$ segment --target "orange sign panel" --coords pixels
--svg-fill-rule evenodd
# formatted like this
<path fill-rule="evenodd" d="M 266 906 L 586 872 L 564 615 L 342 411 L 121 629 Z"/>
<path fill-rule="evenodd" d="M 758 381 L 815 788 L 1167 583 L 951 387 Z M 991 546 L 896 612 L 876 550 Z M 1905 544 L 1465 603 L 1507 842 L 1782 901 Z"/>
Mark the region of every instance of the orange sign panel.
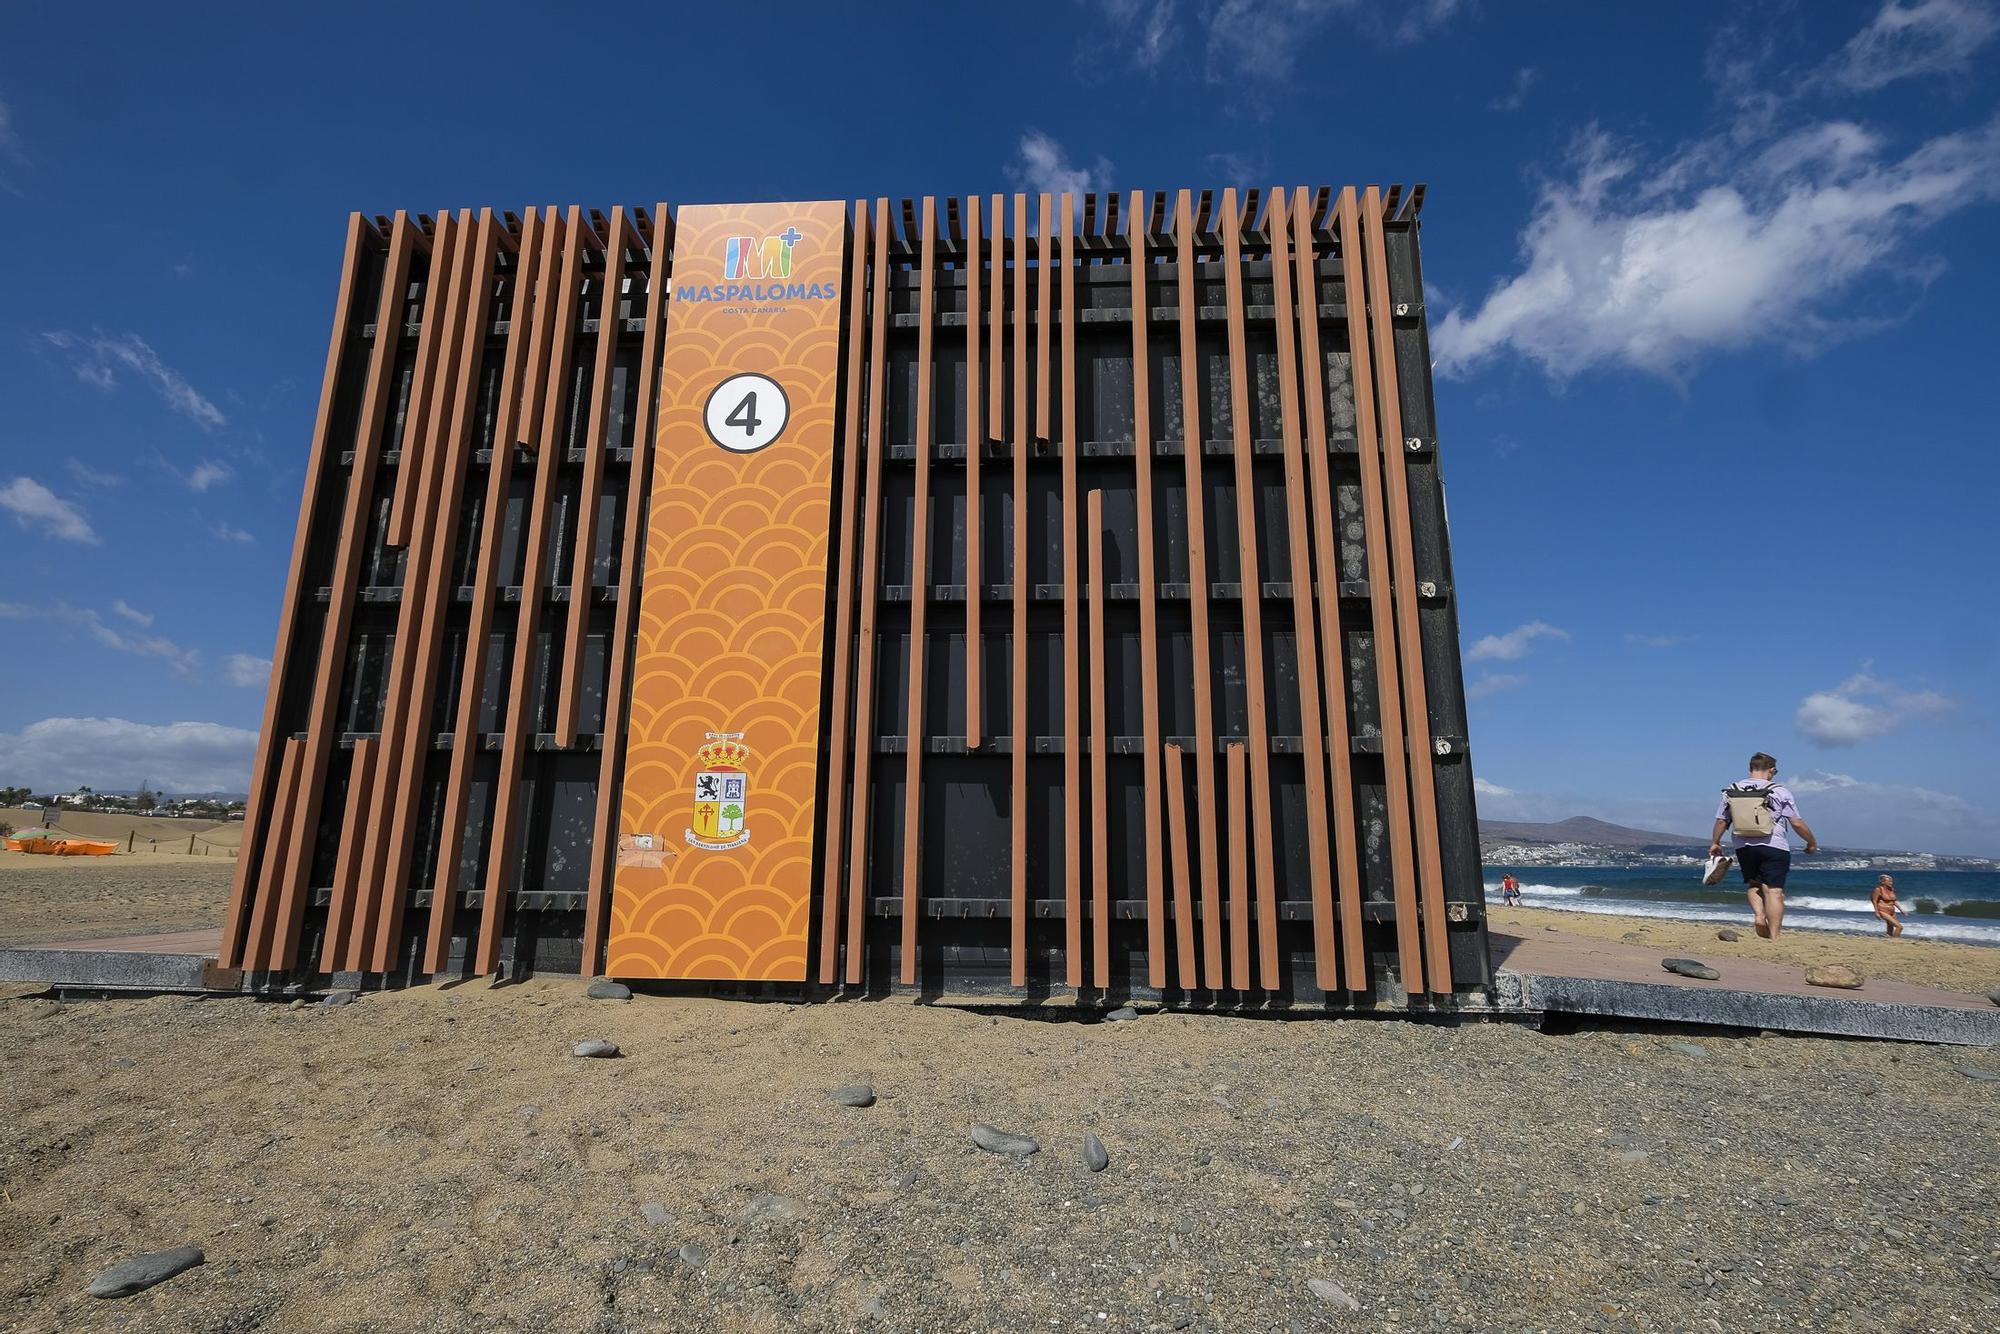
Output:
<path fill-rule="evenodd" d="M 839 202 L 684 207 L 678 212 L 621 810 L 607 975 L 659 979 L 798 981 L 805 979 L 818 779 L 818 739 L 846 215 Z"/>

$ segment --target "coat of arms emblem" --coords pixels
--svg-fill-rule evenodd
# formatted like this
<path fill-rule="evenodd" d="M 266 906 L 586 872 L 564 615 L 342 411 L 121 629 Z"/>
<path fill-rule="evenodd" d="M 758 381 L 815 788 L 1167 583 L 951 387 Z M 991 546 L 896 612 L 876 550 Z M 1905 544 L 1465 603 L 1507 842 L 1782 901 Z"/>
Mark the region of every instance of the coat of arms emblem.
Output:
<path fill-rule="evenodd" d="M 693 783 L 692 826 L 685 831 L 686 842 L 693 847 L 722 852 L 746 845 L 750 837 L 746 825 L 748 748 L 742 744 L 742 733 L 707 732 L 705 744 L 696 751 L 696 770 Z"/>

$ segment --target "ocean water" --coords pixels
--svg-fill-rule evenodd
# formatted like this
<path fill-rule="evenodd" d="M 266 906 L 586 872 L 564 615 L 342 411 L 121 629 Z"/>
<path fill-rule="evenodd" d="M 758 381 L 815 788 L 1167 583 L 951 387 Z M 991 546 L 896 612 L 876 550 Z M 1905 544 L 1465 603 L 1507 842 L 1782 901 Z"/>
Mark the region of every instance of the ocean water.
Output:
<path fill-rule="evenodd" d="M 1752 920 L 1738 871 L 1732 864 L 1727 881 L 1711 889 L 1701 886 L 1699 868 L 1515 867 L 1487 864 L 1484 889 L 1489 905 L 1500 905 L 1500 877 L 1511 871 L 1521 886 L 1523 904 L 1537 908 L 1655 917 L 1735 925 L 1748 932 Z M 1907 910 L 1904 936 L 2000 946 L 2000 872 L 1893 871 L 1899 899 Z M 1868 899 L 1879 872 L 1811 869 L 1796 855 L 1786 886 L 1784 928 L 1884 935 L 1884 925 L 1874 916 Z M 1919 899 L 1933 901 L 1941 912 L 1919 912 Z"/>

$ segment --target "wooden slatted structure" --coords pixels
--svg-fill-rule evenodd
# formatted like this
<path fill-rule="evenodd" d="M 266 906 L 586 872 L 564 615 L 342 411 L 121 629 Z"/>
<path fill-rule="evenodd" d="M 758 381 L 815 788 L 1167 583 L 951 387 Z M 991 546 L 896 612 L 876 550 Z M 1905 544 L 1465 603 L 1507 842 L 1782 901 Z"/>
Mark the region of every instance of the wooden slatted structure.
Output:
<path fill-rule="evenodd" d="M 856 200 L 843 243 L 839 374 L 810 976 L 822 987 L 935 986 L 1300 1005 L 1437 1004 L 1488 984 L 1474 814 L 1417 241 L 1421 188 Z M 222 963 L 269 977 L 355 971 L 403 980 L 527 967 L 597 971 L 618 910 L 611 891 L 631 687 L 662 357 L 673 336 L 674 211 L 662 205 L 351 217 Z"/>

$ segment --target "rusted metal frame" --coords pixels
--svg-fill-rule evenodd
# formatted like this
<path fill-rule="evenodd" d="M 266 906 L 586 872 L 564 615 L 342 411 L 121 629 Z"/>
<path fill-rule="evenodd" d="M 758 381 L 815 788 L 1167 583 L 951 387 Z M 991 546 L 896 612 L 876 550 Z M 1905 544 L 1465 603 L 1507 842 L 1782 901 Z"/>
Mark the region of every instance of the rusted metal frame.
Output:
<path fill-rule="evenodd" d="M 556 259 L 557 229 L 537 209 L 529 208 L 524 219 L 509 313 L 509 330 L 493 436 L 455 720 L 423 966 L 425 972 L 438 973 L 447 965 L 458 896 L 459 864 L 464 848 L 466 812 L 481 734 L 478 725 L 497 589 L 499 559 L 504 537 L 517 429 L 516 406 L 551 292 L 550 274 Z"/>
<path fill-rule="evenodd" d="M 1168 844 L 1176 890 L 1176 944 L 1179 982 L 1184 990 L 1198 986 L 1194 927 L 1190 905 L 1191 895 L 1188 884 L 1192 874 L 1187 833 L 1186 786 L 1183 751 L 1179 745 L 1170 743 L 1165 748 L 1165 795 L 1167 803 Z"/>
<path fill-rule="evenodd" d="M 430 401 L 431 383 L 441 355 L 440 347 L 449 319 L 445 312 L 451 295 L 449 276 L 459 238 L 457 220 L 448 209 L 438 213 L 429 249 L 431 262 L 421 310 L 417 350 L 401 441 L 393 442 L 399 453 L 386 540 L 388 547 L 406 548 L 410 541 L 412 509 L 417 503 L 415 494 L 432 464 L 420 406 Z"/>
<path fill-rule="evenodd" d="M 437 459 L 437 471 L 420 498 L 419 533 L 428 527 L 428 550 L 421 568 L 413 564 L 419 552 L 413 547 L 411 573 L 405 578 L 405 601 L 414 580 L 422 579 L 422 613 L 414 646 L 400 636 L 398 653 L 412 659 L 400 755 L 382 757 L 377 764 L 396 763 L 385 822 L 389 855 L 381 877 L 389 896 L 373 940 L 371 968 L 389 971 L 398 961 L 423 784 L 432 750 L 435 681 L 453 588 L 451 561 L 456 548 L 462 509 L 460 502 L 472 451 L 470 440 L 490 318 L 491 284 L 497 256 L 498 225 L 490 210 L 482 210 L 476 234 L 468 235 L 469 217 L 461 219 L 458 289 L 451 307 L 456 325 L 448 334 L 447 351 L 456 357 L 432 410 L 429 451 Z M 441 897 L 434 884 L 433 904 Z"/>
<path fill-rule="evenodd" d="M 1078 501 L 1075 282 L 1075 196 L 1065 192 L 1060 199 L 1061 340 L 1063 363 L 1061 411 L 1061 487 L 1063 592 L 1064 810 L 1065 984 L 1076 989 L 1084 986 L 1083 911 L 1083 707 L 1079 663 L 1083 648 L 1080 598 L 1082 574 Z"/>
<path fill-rule="evenodd" d="M 258 894 L 250 918 L 250 934 L 244 961 L 245 968 L 260 970 L 272 967 L 271 942 L 273 923 L 279 912 L 276 892 Z M 304 758 L 305 740 L 287 737 L 282 745 L 276 801 L 273 808 L 273 818 L 289 820 L 301 796 L 299 788 Z M 273 849 L 276 861 L 271 879 L 276 884 L 288 883 L 292 862 L 302 854 L 297 841 L 287 838 Z M 310 856 L 308 847 L 303 855 Z"/>
<path fill-rule="evenodd" d="M 1241 598 L 1244 627 L 1245 678 L 1249 732 L 1249 754 L 1260 985 L 1269 990 L 1279 984 L 1269 733 L 1266 707 L 1260 576 L 1257 554 L 1256 499 L 1248 400 L 1251 367 L 1246 352 L 1245 313 L 1242 289 L 1242 222 L 1233 188 L 1223 191 L 1222 231 L 1229 354 Z M 1248 924 L 1232 924 L 1236 933 Z"/>
<path fill-rule="evenodd" d="M 933 451 L 932 409 L 934 288 L 935 284 L 935 198 L 925 195 L 921 204 L 915 450 L 915 474 L 908 671 L 905 734 L 905 769 L 902 870 L 901 981 L 906 986 L 917 982 L 918 930 L 921 914 L 920 838 L 928 649 L 926 635 L 930 582 L 928 564 L 931 455 Z"/>
<path fill-rule="evenodd" d="M 1400 975 L 1407 994 L 1424 992 L 1424 965 L 1418 921 L 1408 779 L 1392 599 L 1381 464 L 1361 253 L 1357 204 L 1352 186 L 1340 193 L 1338 217 L 1362 497 L 1364 536 L 1384 767 L 1390 859 Z"/>
<path fill-rule="evenodd" d="M 853 776 L 850 819 L 846 983 L 853 985 L 864 981 L 869 857 L 867 840 L 874 746 L 874 670 L 880 575 L 879 541 L 882 503 L 883 426 L 887 328 L 890 322 L 889 270 L 890 208 L 887 198 L 877 198 L 873 232 L 872 284 L 867 435 L 866 483 L 861 508 L 863 530 L 856 660 Z"/>
<path fill-rule="evenodd" d="M 1432 994 L 1450 995 L 1452 985 L 1430 725 L 1417 594 L 1417 580 L 1387 265 L 1382 202 L 1372 186 L 1366 195 L 1364 256 L 1369 284 L 1369 311 L 1373 331 L 1384 471 L 1386 476 L 1395 605 L 1404 697 L 1404 719 L 1415 821 L 1417 870 L 1427 977 Z"/>
<path fill-rule="evenodd" d="M 1028 273 L 1030 254 L 1028 196 L 1014 195 L 1013 276 L 1014 331 L 1013 348 L 1013 407 L 1010 446 L 1013 467 L 1010 581 L 1011 620 L 1010 651 L 1010 837 L 1010 896 L 1017 922 L 1027 914 L 1028 753 L 1032 745 L 1028 723 L 1028 606 L 1033 592 L 1028 575 L 1028 457 L 1031 451 L 1028 391 L 1029 322 Z M 1046 407 L 1048 268 L 1040 266 L 1037 290 L 1042 306 L 1031 315 L 1042 331 L 1038 337 L 1040 382 L 1038 401 Z M 1013 961 L 1015 985 L 1025 984 L 1025 951 L 1016 951 Z M 1040 207 L 1041 235 L 1048 235 L 1049 198 L 1043 195 Z"/>
<path fill-rule="evenodd" d="M 1137 189 L 1131 193 L 1127 219 L 1128 263 L 1132 307 L 1131 318 L 1134 398 L 1134 443 L 1140 634 L 1140 675 L 1143 747 L 1141 761 L 1148 948 L 1148 984 L 1156 988 L 1166 986 L 1166 913 L 1164 907 L 1164 858 L 1160 808 L 1161 794 L 1155 547 L 1152 481 L 1153 457 L 1148 336 L 1150 301 L 1145 195 Z M 1193 912 L 1184 880 L 1176 880 L 1176 915 L 1184 924 Z M 1183 954 L 1177 971 L 1182 987 L 1196 986 L 1192 958 Z"/>
<path fill-rule="evenodd" d="M 839 976 L 841 910 L 847 823 L 845 801 L 848 773 L 854 642 L 857 531 L 864 509 L 861 493 L 861 393 L 868 314 L 866 297 L 868 224 L 866 201 L 857 199 L 849 239 L 848 307 L 846 322 L 847 355 L 845 372 L 838 557 L 831 578 L 835 597 L 827 794 L 824 822 L 826 844 L 822 870 L 820 984 L 833 985 Z"/>
<path fill-rule="evenodd" d="M 503 726 L 501 763 L 490 844 L 476 972 L 484 974 L 497 970 L 507 898 L 514 888 L 514 856 L 523 816 L 519 813 L 521 779 L 532 728 L 530 692 L 544 592 L 543 583 L 550 555 L 548 529 L 563 453 L 560 430 L 575 322 L 575 307 L 586 238 L 579 208 L 572 205 L 564 231 L 566 243 L 550 342 L 547 389 L 536 453 L 536 485 L 531 502 L 508 707 Z"/>
<path fill-rule="evenodd" d="M 378 307 L 375 340 L 359 418 L 359 429 L 333 570 L 329 577 L 331 592 L 321 643 L 298 786 L 293 798 L 289 839 L 301 847 L 286 858 L 276 911 L 266 924 L 269 930 L 256 951 L 266 967 L 295 955 L 298 924 L 302 921 L 327 767 L 337 740 L 334 727 L 363 550 L 368 540 L 368 520 L 390 396 L 388 386 L 401 333 L 404 301 L 415 229 L 407 214 L 399 210 L 392 225 L 388 260 Z"/>
<path fill-rule="evenodd" d="M 1102 491 L 1094 488 L 1087 492 L 1085 530 L 1089 561 L 1088 583 L 1089 655 L 1091 706 L 1090 742 L 1092 984 L 1101 989 L 1110 985 L 1109 931 L 1110 919 L 1107 768 L 1108 732 L 1104 620 L 1106 581 L 1104 575 L 1107 545 L 1102 516 Z"/>
<path fill-rule="evenodd" d="M 385 872 L 397 822 L 394 813 L 399 790 L 393 778 L 406 749 L 415 743 L 419 757 L 428 753 L 428 738 L 413 743 L 408 736 L 407 716 L 420 622 L 442 618 L 445 609 L 422 594 L 428 559 L 428 537 L 436 515 L 430 492 L 437 464 L 435 439 L 444 431 L 442 417 L 451 396 L 453 365 L 427 366 L 421 384 L 413 374 L 411 396 L 405 408 L 404 465 L 397 478 L 395 503 L 415 509 L 415 520 L 406 520 L 402 542 L 405 548 L 393 654 L 385 674 L 383 713 L 373 762 L 381 779 L 369 785 L 360 819 L 348 825 L 349 840 L 361 844 L 352 909 L 328 920 L 328 952 L 346 970 L 366 968 L 370 939 L 399 891 Z M 437 217 L 419 361 L 452 360 L 466 282 L 460 257 L 470 253 L 463 221 L 446 212 Z"/>
<path fill-rule="evenodd" d="M 623 769 L 628 678 L 631 670 L 633 629 L 641 590 L 648 511 L 647 495 L 656 427 L 655 382 L 663 344 L 666 301 L 670 283 L 672 218 L 664 201 L 656 207 L 649 275 L 644 310 L 645 329 L 632 424 L 631 459 L 623 505 L 623 542 L 616 578 L 618 597 L 611 640 L 607 648 L 609 673 L 605 696 L 593 842 L 582 938 L 582 971 L 589 976 L 602 967 L 622 795 L 620 779 Z"/>
<path fill-rule="evenodd" d="M 562 658 L 555 733 L 557 746 L 568 748 L 576 745 L 593 586 L 593 569 L 605 467 L 605 448 L 613 405 L 611 401 L 618 340 L 623 324 L 619 314 L 629 224 L 623 206 L 616 206 L 608 223 L 604 253 L 604 289 L 600 303 L 589 429 L 574 529 L 566 645 Z"/>
<path fill-rule="evenodd" d="M 1325 767 L 1326 763 L 1305 472 L 1300 439 L 1300 390 L 1286 195 L 1282 188 L 1271 191 L 1266 224 L 1271 250 L 1281 406 L 1281 426 L 1297 682 L 1300 699 L 1307 821 L 1307 841 L 1315 978 L 1323 991 L 1337 990 L 1340 979 L 1329 859 Z M 1316 305 L 1316 296 L 1309 290 L 1300 291 L 1300 305 Z M 1342 704 L 1337 695 L 1328 707 Z"/>
<path fill-rule="evenodd" d="M 986 418 L 981 381 L 981 361 L 984 261 L 981 251 L 981 199 L 975 194 L 966 199 L 961 265 L 966 275 L 966 347 L 965 652 L 965 732 L 967 749 L 977 749 L 981 745 L 983 724 L 981 628 L 982 595 L 980 458 L 986 440 Z"/>
<path fill-rule="evenodd" d="M 359 212 L 349 216 L 332 328 L 281 613 L 266 695 L 255 766 L 252 770 L 242 840 L 219 946 L 219 966 L 233 968 L 243 965 L 243 929 L 262 877 L 257 873 L 265 851 L 267 823 L 284 817 L 272 814 L 271 776 L 283 761 L 284 745 L 277 733 L 280 700 L 292 653 L 312 522 L 319 500 L 332 412 L 342 360 L 350 336 L 355 293 L 362 257 L 373 230 Z"/>
<path fill-rule="evenodd" d="M 1183 410 L 1183 469 L 1187 494 L 1187 536 L 1195 737 L 1196 825 L 1202 909 L 1202 982 L 1213 989 L 1224 986 L 1224 943 L 1221 879 L 1217 848 L 1218 833 L 1209 603 L 1209 569 L 1204 501 L 1206 490 L 1201 433 L 1202 395 L 1197 332 L 1195 225 L 1191 216 L 1189 194 L 1184 189 L 1177 197 L 1174 213 L 1181 382 Z"/>
<path fill-rule="evenodd" d="M 1347 713 L 1348 683 L 1338 595 L 1340 565 L 1333 525 L 1338 501 L 1331 481 L 1318 306 L 1318 281 L 1312 196 L 1300 188 L 1294 207 L 1293 245 L 1297 278 L 1297 315 L 1306 427 L 1306 452 L 1311 489 L 1312 544 L 1318 579 L 1319 646 L 1324 688 L 1326 748 L 1332 774 L 1335 871 L 1343 986 L 1358 993 L 1368 987 L 1368 967 L 1360 900 L 1358 828 L 1351 764 L 1352 747 Z"/>
<path fill-rule="evenodd" d="M 1239 836 L 1228 839 L 1230 866 L 1230 922 L 1229 945 L 1231 986 L 1238 990 L 1249 990 L 1252 984 L 1249 923 L 1251 891 L 1249 883 L 1250 868 L 1247 841 Z M 1229 741 L 1226 746 L 1226 792 L 1230 828 L 1240 831 L 1250 817 L 1245 775 L 1246 749 L 1241 741 Z"/>
<path fill-rule="evenodd" d="M 330 973 L 349 967 L 346 960 L 350 922 L 360 887 L 358 883 L 365 860 L 365 840 L 355 835 L 342 839 L 336 862 L 327 917 L 317 964 L 319 972 Z M 362 738 L 355 743 L 342 823 L 347 831 L 356 832 L 366 828 L 376 783 L 375 771 L 378 742 L 372 738 Z"/>

